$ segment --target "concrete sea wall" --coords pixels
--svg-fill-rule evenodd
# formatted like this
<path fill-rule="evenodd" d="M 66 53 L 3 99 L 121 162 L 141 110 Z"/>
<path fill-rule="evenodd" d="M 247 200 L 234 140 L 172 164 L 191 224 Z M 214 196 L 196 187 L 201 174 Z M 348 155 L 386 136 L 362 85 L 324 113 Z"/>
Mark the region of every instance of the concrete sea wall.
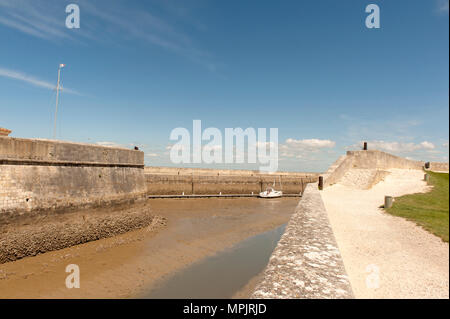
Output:
<path fill-rule="evenodd" d="M 186 195 L 191 195 L 231 194 L 256 194 L 264 190 L 275 182 L 276 189 L 280 188 L 280 180 L 282 185 L 282 189 L 285 194 L 298 194 L 302 193 L 307 184 L 312 182 L 316 182 L 319 174 L 317 173 L 292 173 L 260 174 L 256 171 L 236 170 L 187 169 L 175 168 L 145 167 L 145 173 L 148 195 L 180 195 L 184 193 Z"/>
<path fill-rule="evenodd" d="M 254 298 L 280 298 L 284 299 L 289 298 L 313 299 L 324 298 L 353 298 L 353 293 L 343 263 L 339 250 L 337 246 L 317 184 L 313 183 L 307 186 L 300 202 L 289 222 L 283 235 L 273 253 L 261 281 L 257 286 L 252 296 Z"/>
<path fill-rule="evenodd" d="M 442 172 L 449 172 L 449 163 L 433 162 L 431 162 L 430 165 L 430 169 L 431 171 Z"/>
<path fill-rule="evenodd" d="M 313 176 L 317 176 L 319 173 L 291 172 L 278 172 L 271 174 L 262 174 L 257 170 L 248 170 L 226 169 L 216 169 L 194 168 L 188 168 L 166 167 L 148 166 L 150 167 L 145 167 L 145 173 L 147 174 L 178 175 L 190 175 L 213 176 L 220 176 L 224 175 L 228 176 L 232 175 L 237 176 L 259 176 L 263 175 L 274 176 L 294 176 L 298 177 Z"/>
<path fill-rule="evenodd" d="M 424 165 L 424 162 L 411 160 L 393 155 L 388 153 L 376 150 L 368 150 L 366 151 L 347 151 L 347 157 L 353 158 L 353 167 L 357 168 L 368 169 L 389 169 L 393 168 L 404 169 L 422 169 Z"/>
<path fill-rule="evenodd" d="M 9 161 L 10 163 L 19 162 L 22 164 L 35 165 L 39 164 L 55 166 L 56 165 L 78 166 L 131 167 L 144 168 L 144 153 L 140 151 L 130 150 L 121 148 L 105 147 L 97 145 L 50 140 L 36 139 L 27 139 L 7 137 L 0 137 L 0 159 L 4 163 Z"/>
<path fill-rule="evenodd" d="M 330 186 L 340 180 L 345 174 L 348 170 L 352 168 L 353 164 L 353 158 L 346 155 L 342 155 L 344 156 L 339 157 L 339 159 L 331 165 L 327 171 L 323 176 L 324 180 L 324 187 Z"/>
<path fill-rule="evenodd" d="M 339 158 L 327 171 L 323 176 L 324 178 L 324 187 L 326 187 L 336 183 L 342 178 L 349 169 L 353 168 L 382 170 L 395 168 L 402 169 L 423 169 L 425 162 L 410 160 L 377 150 L 367 150 L 363 151 L 348 151 L 347 154 Z"/>
<path fill-rule="evenodd" d="M 33 139 L 23 139 L 7 137 L 0 137 L 0 220 L 34 211 L 62 210 L 70 208 L 81 208 L 133 201 L 144 196 L 146 192 L 146 186 L 144 172 L 144 153 L 139 151 L 85 144 Z"/>

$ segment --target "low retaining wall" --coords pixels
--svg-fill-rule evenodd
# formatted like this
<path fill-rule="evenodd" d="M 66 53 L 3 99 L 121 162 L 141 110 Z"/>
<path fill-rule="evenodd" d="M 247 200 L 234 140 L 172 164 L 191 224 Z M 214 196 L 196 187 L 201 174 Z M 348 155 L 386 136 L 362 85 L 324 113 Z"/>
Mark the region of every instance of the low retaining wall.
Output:
<path fill-rule="evenodd" d="M 254 298 L 281 298 L 285 299 L 290 298 L 314 299 L 323 298 L 353 298 L 353 294 L 328 218 L 317 184 L 315 183 L 307 186 L 296 210 L 288 224 L 286 230 L 274 251 L 261 281 L 257 286 L 252 296 Z"/>
<path fill-rule="evenodd" d="M 439 172 L 449 172 L 449 163 L 433 162 L 432 163 L 431 161 L 429 170 Z"/>
<path fill-rule="evenodd" d="M 269 186 L 273 185 L 274 181 L 277 183 L 275 188 L 279 188 L 281 178 L 282 189 L 285 194 L 298 194 L 302 193 L 307 184 L 313 182 L 317 182 L 318 174 L 298 173 L 300 174 L 292 176 L 284 175 L 259 175 L 261 174 L 239 176 L 230 174 L 220 175 L 220 171 L 209 170 L 209 175 L 200 175 L 202 171 L 197 171 L 195 175 L 151 174 L 145 173 L 147 188 L 147 195 L 180 195 L 184 193 L 186 195 L 195 195 L 228 194 L 256 194 L 264 190 Z"/>
<path fill-rule="evenodd" d="M 144 196 L 146 192 L 146 186 L 144 172 L 144 156 L 143 152 L 118 148 L 113 148 L 93 145 L 43 140 L 0 137 L 0 220 L 17 216 L 32 211 L 62 210 L 70 208 L 81 208 L 133 201 Z"/>

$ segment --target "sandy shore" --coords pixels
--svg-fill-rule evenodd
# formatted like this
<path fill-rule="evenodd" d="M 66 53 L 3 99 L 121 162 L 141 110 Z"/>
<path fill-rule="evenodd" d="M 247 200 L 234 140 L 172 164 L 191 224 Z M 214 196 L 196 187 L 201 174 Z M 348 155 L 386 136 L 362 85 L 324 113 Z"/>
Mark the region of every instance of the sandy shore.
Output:
<path fill-rule="evenodd" d="M 153 214 L 167 219 L 167 226 L 163 228 L 146 228 L 113 237 L 87 243 L 0 265 L 0 298 L 124 298 L 135 297 L 159 281 L 196 261 L 230 247 L 244 239 L 277 227 L 287 222 L 298 203 L 299 198 L 288 198 L 269 200 L 264 200 L 253 198 L 235 199 L 175 199 L 153 200 L 149 202 Z M 68 264 L 76 264 L 80 267 L 81 289 L 66 289 L 65 284 L 66 274 L 65 269 Z"/>
<path fill-rule="evenodd" d="M 386 214 L 379 207 L 383 204 L 385 195 L 399 196 L 412 193 L 425 192 L 430 189 L 423 180 L 424 173 L 419 170 L 389 170 L 390 174 L 369 190 L 363 190 L 348 183 L 352 176 L 346 176 L 346 185 L 337 184 L 323 190 L 322 195 L 337 242 L 356 298 L 449 298 L 449 245 L 437 237 L 429 233 L 413 223 L 404 219 Z M 361 172 L 355 169 L 350 175 L 360 176 Z"/>

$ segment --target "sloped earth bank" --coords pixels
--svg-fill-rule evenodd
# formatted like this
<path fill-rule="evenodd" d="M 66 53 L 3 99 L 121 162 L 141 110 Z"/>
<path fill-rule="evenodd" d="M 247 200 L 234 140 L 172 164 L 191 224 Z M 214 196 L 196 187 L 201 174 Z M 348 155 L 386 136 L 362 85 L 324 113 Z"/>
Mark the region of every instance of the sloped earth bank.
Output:
<path fill-rule="evenodd" d="M 369 189 L 385 178 L 389 173 L 388 171 L 372 169 L 351 169 L 342 177 L 339 183 L 350 188 L 357 189 Z"/>
<path fill-rule="evenodd" d="M 405 219 L 387 214 L 379 207 L 383 204 L 385 195 L 396 196 L 429 191 L 430 187 L 423 180 L 424 173 L 420 170 L 391 169 L 389 175 L 385 176 L 383 180 L 368 190 L 358 189 L 358 185 L 348 185 L 349 180 L 360 181 L 361 171 L 350 169 L 345 180 L 345 185 L 338 183 L 327 188 L 321 192 L 339 249 L 356 298 L 449 298 L 449 246 L 439 238 L 421 228 L 414 223 Z M 349 176 L 355 173 L 355 177 Z"/>
<path fill-rule="evenodd" d="M 166 226 L 152 224 L 142 229 L 111 237 L 11 262 L 0 264 L 0 298 L 126 298 L 139 296 L 157 282 L 171 276 L 176 272 L 199 260 L 228 248 L 249 237 L 275 228 L 286 223 L 298 204 L 298 198 L 287 198 L 267 200 L 252 198 L 241 198 L 237 199 L 154 199 L 147 202 L 153 215 L 159 216 L 157 220 Z M 80 267 L 81 289 L 66 289 L 65 282 L 68 275 L 65 270 L 68 264 L 76 264 Z"/>

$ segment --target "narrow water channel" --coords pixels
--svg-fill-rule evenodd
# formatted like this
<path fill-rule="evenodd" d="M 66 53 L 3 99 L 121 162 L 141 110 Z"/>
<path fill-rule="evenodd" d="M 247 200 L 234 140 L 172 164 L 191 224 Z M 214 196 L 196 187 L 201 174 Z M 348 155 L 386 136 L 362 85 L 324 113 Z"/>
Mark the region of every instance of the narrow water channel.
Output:
<path fill-rule="evenodd" d="M 143 296 L 143 298 L 156 299 L 168 298 L 175 299 L 201 299 L 230 298 L 265 268 L 271 255 L 283 233 L 286 225 L 282 225 L 276 229 L 251 237 L 220 253 L 196 263 L 181 271 L 161 283 Z"/>

